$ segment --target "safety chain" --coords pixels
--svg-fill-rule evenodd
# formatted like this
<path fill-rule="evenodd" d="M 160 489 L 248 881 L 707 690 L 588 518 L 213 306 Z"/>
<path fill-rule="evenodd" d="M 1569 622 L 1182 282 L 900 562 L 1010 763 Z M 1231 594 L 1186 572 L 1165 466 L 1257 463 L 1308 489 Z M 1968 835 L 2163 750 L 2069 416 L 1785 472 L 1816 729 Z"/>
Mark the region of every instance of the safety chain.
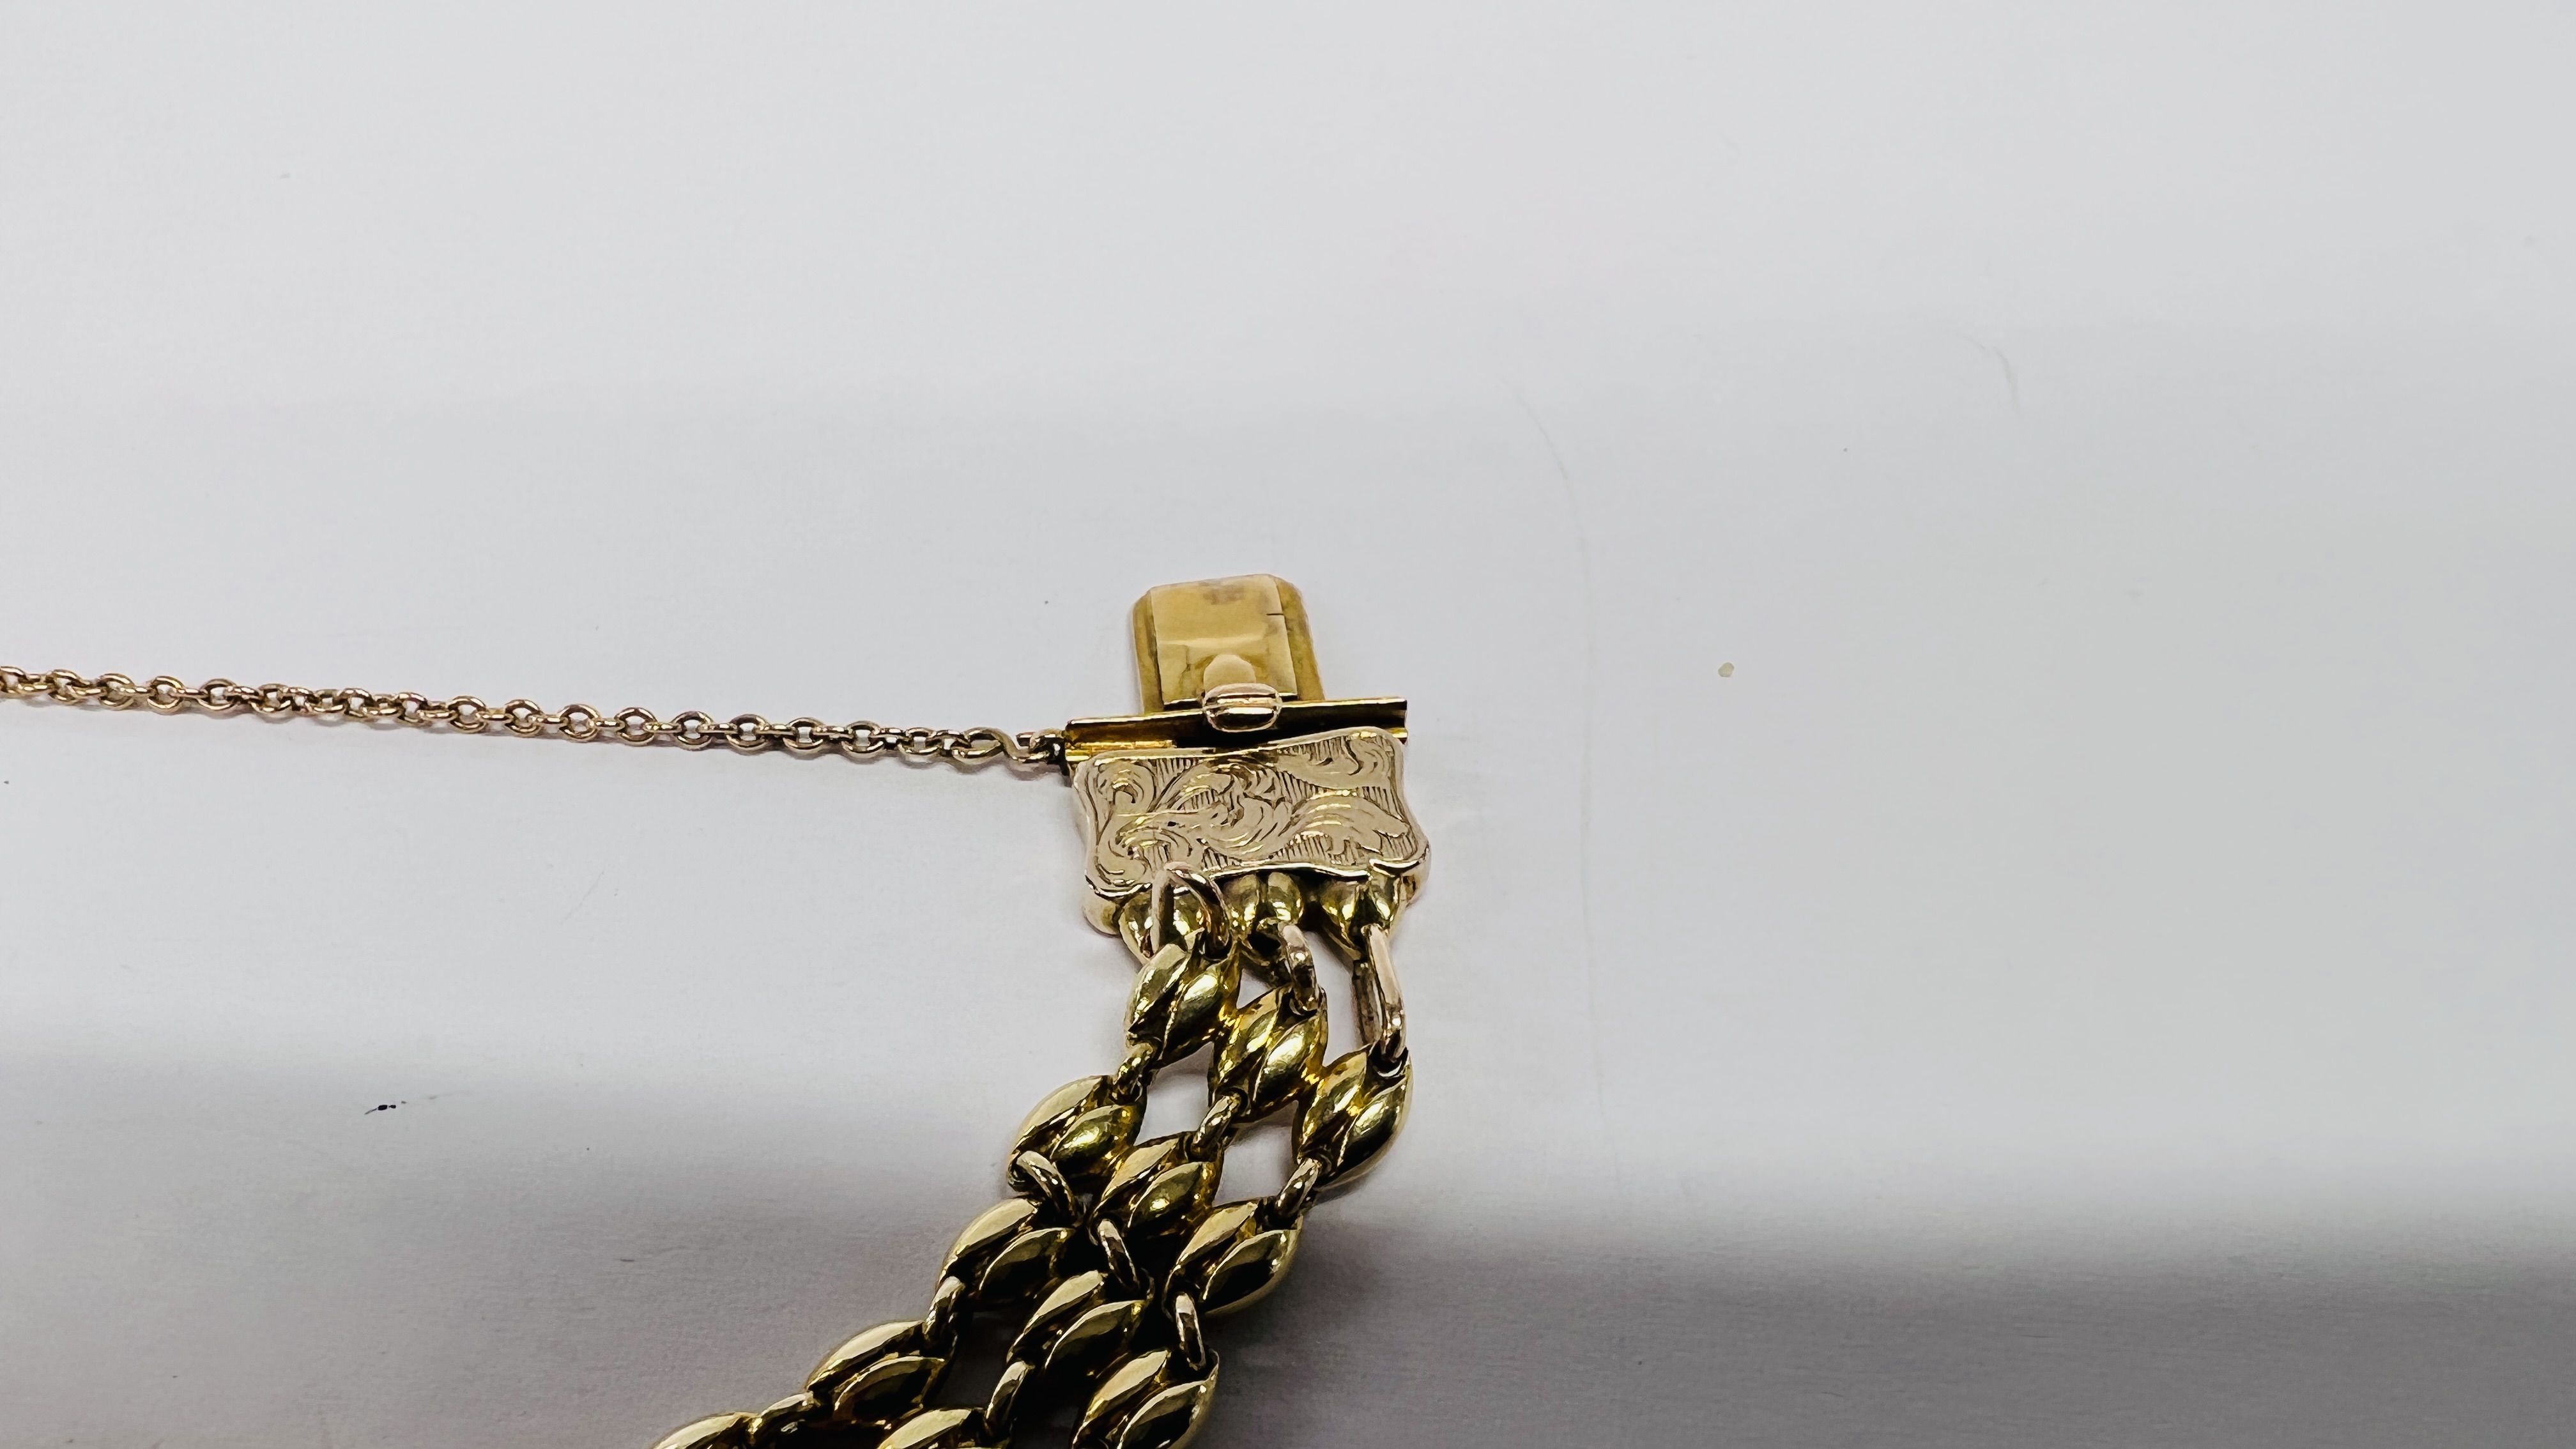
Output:
<path fill-rule="evenodd" d="M 1212 884 L 1170 876 L 1121 904 L 1115 924 L 1140 965 L 1130 998 L 1125 1059 L 1109 1074 L 1078 1079 L 1042 1100 L 1019 1130 L 1004 1177 L 1013 1194 L 972 1221 L 948 1251 L 925 1315 L 868 1328 L 826 1356 L 800 1392 L 760 1412 L 711 1416 L 669 1434 L 655 1449 L 1000 1449 L 1057 1407 L 1075 1408 L 1074 1449 L 1173 1449 L 1202 1426 L 1219 1369 L 1204 1323 L 1266 1295 L 1290 1267 L 1308 1211 L 1322 1193 L 1348 1185 L 1378 1161 L 1402 1126 L 1411 1073 L 1399 1022 L 1328 1065 L 1326 1016 L 1305 929 L 1318 928 L 1351 960 L 1365 1000 L 1373 981 L 1394 979 L 1385 936 L 1412 885 L 1399 878 L 1320 882 L 1274 872 Z M 973 1313 L 1028 1305 L 995 1386 L 980 1406 L 931 1406 Z M 1295 1166 L 1276 1194 L 1215 1205 L 1226 1149 L 1247 1128 L 1280 1112 L 1291 1113 Z M 1211 1046 L 1208 1107 L 1192 1131 L 1135 1141 L 1155 1074 Z M 1247 970 L 1270 988 L 1247 1003 L 1236 1000 Z"/>
<path fill-rule="evenodd" d="M 893 728 L 863 720 L 836 725 L 805 716 L 778 724 L 752 713 L 721 720 L 694 709 L 666 719 L 632 706 L 609 715 L 583 703 L 551 711 L 525 698 L 493 706 L 471 695 L 436 700 L 417 693 L 387 693 L 351 688 L 317 690 L 273 683 L 253 687 L 216 677 L 194 687 L 165 674 L 141 684 L 115 672 L 93 678 L 67 670 L 36 672 L 0 664 L 0 696 L 129 709 L 139 706 L 167 715 L 191 711 L 220 716 L 246 710 L 270 718 L 297 716 L 482 733 L 496 727 L 524 737 L 550 736 L 580 742 L 613 741 L 634 745 L 674 744 L 692 751 L 720 743 L 746 755 L 778 748 L 806 757 L 833 750 L 857 760 L 887 753 L 916 762 L 942 761 L 968 770 L 998 758 L 1019 769 L 1063 766 L 1064 736 L 1052 730 L 1011 733 L 987 727 L 958 730 L 919 727 Z"/>

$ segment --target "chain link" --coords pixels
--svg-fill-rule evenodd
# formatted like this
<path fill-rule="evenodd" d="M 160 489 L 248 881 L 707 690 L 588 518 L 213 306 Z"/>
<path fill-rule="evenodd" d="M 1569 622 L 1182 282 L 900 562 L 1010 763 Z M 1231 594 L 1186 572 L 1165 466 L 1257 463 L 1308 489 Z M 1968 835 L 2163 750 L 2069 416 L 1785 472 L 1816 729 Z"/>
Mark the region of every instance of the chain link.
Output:
<path fill-rule="evenodd" d="M 999 759 L 1014 769 L 1059 768 L 1064 764 L 1064 735 L 1052 730 L 1011 733 L 992 728 L 887 727 L 865 719 L 837 725 L 806 716 L 779 723 L 751 713 L 721 721 L 694 709 L 665 719 L 633 705 L 609 715 L 583 703 L 551 711 L 523 697 L 495 706 L 471 695 L 437 699 L 414 693 L 381 693 L 357 688 L 313 689 L 274 683 L 251 687 L 218 677 L 193 686 L 165 674 L 140 684 L 120 673 L 90 677 L 69 670 L 31 671 L 0 664 L 0 696 L 124 710 L 140 706 L 161 713 L 235 714 L 246 710 L 270 718 L 298 716 L 481 734 L 497 728 L 523 737 L 551 737 L 580 742 L 614 741 L 634 745 L 674 744 L 693 751 L 720 744 L 744 755 L 779 749 L 805 757 L 834 751 L 857 760 L 887 754 L 918 763 L 942 762 L 969 770 Z"/>
<path fill-rule="evenodd" d="M 1124 898 L 1107 921 L 1137 960 L 1121 1062 L 1051 1093 L 1024 1122 L 1006 1159 L 1007 1198 L 975 1218 L 949 1248 L 925 1313 L 864 1330 L 827 1356 L 800 1391 L 762 1411 L 715 1415 L 674 1431 L 656 1449 L 959 1449 L 1002 1444 L 1059 1407 L 1077 1410 L 1074 1449 L 1179 1445 L 1204 1425 L 1220 1367 L 1207 1322 L 1261 1299 L 1287 1273 L 1312 1206 L 1374 1167 L 1401 1128 L 1412 1080 L 1387 934 L 1411 887 L 1392 875 L 1356 882 L 1277 872 L 1212 880 L 1166 865 L 1151 887 Z M 0 669 L 0 696 L 109 708 L 346 720 L 420 728 L 759 753 L 882 755 L 972 769 L 1000 758 L 1014 768 L 1066 767 L 1061 731 L 954 730 L 685 712 L 665 719 L 637 706 L 606 714 L 582 703 L 551 711 L 533 702 L 208 681 Z M 1275 1193 L 1216 1201 L 1229 1149 L 1252 1125 L 1283 1115 L 1289 1123 L 1292 1167 Z M 977 1314 L 999 1310 L 1018 1320 L 1000 1372 L 980 1405 L 933 1404 Z M 1319 930 L 1352 965 L 1365 1044 L 1328 1062 L 1327 1018 L 1307 929 Z M 1138 1141 L 1152 1080 L 1168 1067 L 1204 1056 L 1209 1104 L 1192 1129 Z M 1270 989 L 1238 1001 L 1247 974 Z"/>
<path fill-rule="evenodd" d="M 1369 1045 L 1327 1063 L 1324 1007 L 1296 923 L 1331 919 L 1332 898 L 1276 873 L 1222 890 L 1183 877 L 1127 899 L 1115 922 L 1139 964 L 1128 1011 L 1128 1052 L 1116 1071 L 1067 1084 L 1040 1103 L 1019 1130 L 1004 1176 L 1013 1195 L 976 1216 L 947 1251 L 926 1313 L 863 1330 L 824 1358 L 801 1391 L 761 1411 L 713 1415 L 672 1432 L 655 1449 L 956 1448 L 1005 1444 L 1058 1408 L 1075 1411 L 1074 1449 L 1183 1443 L 1205 1421 L 1220 1367 L 1206 1320 L 1249 1306 L 1281 1281 L 1318 1194 L 1368 1172 L 1396 1136 L 1410 1091 L 1409 1059 L 1382 1065 Z M 1286 1185 L 1271 1195 L 1216 1202 L 1228 1148 L 1244 1127 L 1277 1114 L 1288 1118 L 1295 1157 Z M 1205 1054 L 1210 1104 L 1194 1131 L 1137 1141 L 1147 1087 L 1163 1068 Z M 1015 1322 L 998 1378 L 981 1405 L 936 1405 L 974 1316 L 996 1310 Z M 1279 984 L 1251 1001 L 1235 1001 L 1246 972 Z"/>

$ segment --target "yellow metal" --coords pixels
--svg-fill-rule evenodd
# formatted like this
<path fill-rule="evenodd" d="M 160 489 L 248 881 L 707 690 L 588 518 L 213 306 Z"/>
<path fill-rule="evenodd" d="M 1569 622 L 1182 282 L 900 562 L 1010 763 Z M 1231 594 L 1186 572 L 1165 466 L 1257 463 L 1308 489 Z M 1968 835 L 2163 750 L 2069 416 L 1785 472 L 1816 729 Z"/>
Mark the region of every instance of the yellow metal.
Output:
<path fill-rule="evenodd" d="M 923 1315 L 866 1329 L 826 1355 L 800 1390 L 762 1410 L 701 1418 L 663 1438 L 656 1449 L 770 1449 L 866 1443 L 881 1449 L 988 1449 L 1079 1405 L 1074 1449 L 1182 1449 L 1205 1424 L 1220 1368 L 1204 1322 L 1262 1298 L 1289 1272 L 1310 1208 L 1375 1166 L 1398 1132 L 1410 1098 L 1411 1064 L 1390 932 L 1422 880 L 1428 847 L 1402 796 L 1404 700 L 1324 698 L 1297 589 L 1266 574 L 1155 588 L 1133 612 L 1144 713 L 1022 733 L 679 715 L 367 691 L 31 672 L 0 664 L 0 696 L 120 709 L 321 718 L 538 737 L 869 757 L 1066 769 L 1088 847 L 1089 919 L 1120 938 L 1137 962 L 1127 993 L 1125 1053 L 1113 1069 L 1060 1087 L 1023 1119 L 1003 1176 L 1012 1195 L 978 1216 L 953 1240 Z M 1274 1116 L 1291 1123 L 1292 1167 L 1274 1194 L 1218 1203 L 1228 1150 L 1245 1131 Z M 935 1403 L 978 1315 L 1016 1319 L 1006 1362 L 980 1405 Z M 1205 1063 L 1208 1105 L 1193 1128 L 1138 1140 L 1155 1076 L 1188 1060 Z M 1316 962 L 1330 952 L 1347 960 L 1362 1044 L 1328 1061 L 1329 1016 Z M 1246 975 L 1268 989 L 1241 1001 Z"/>
<path fill-rule="evenodd" d="M 1281 705 L 1274 725 L 1251 734 L 1222 732 L 1198 710 L 1190 709 L 1135 716 L 1100 717 L 1071 720 L 1056 738 L 1062 762 L 1069 769 L 1097 755 L 1187 749 L 1240 749 L 1248 745 L 1354 728 L 1375 728 L 1401 741 L 1406 738 L 1407 701 L 1397 696 L 1348 700 L 1291 701 Z"/>
<path fill-rule="evenodd" d="M 1087 852 L 1086 881 L 1099 897 L 1113 901 L 1147 889 L 1174 868 L 1210 880 L 1281 870 L 1359 881 L 1378 873 L 1415 872 L 1428 854 L 1423 832 L 1405 804 L 1401 778 L 1402 748 L 1388 731 L 1359 728 L 1233 750 L 1114 751 L 1075 763 L 1071 782 Z"/>
<path fill-rule="evenodd" d="M 1427 866 L 1427 845 L 1402 796 L 1404 700 L 1323 698 L 1297 590 L 1274 577 L 1252 576 L 1153 589 L 1132 615 L 1145 713 L 1075 722 L 1024 745 L 1065 765 L 1087 848 L 1088 918 L 1133 954 L 1124 1056 L 1111 1072 L 1078 1078 L 1044 1097 L 1020 1124 L 1004 1176 L 1015 1195 L 975 1219 L 954 1240 L 923 1318 L 867 1331 L 827 1357 L 803 1391 L 758 1414 L 707 1419 L 682 1432 L 688 1449 L 763 1449 L 852 1438 L 888 1449 L 981 1449 L 1043 1422 L 1031 1404 L 1082 1405 L 1072 1449 L 1182 1449 L 1205 1424 L 1220 1370 L 1204 1322 L 1255 1303 L 1287 1276 L 1310 1208 L 1374 1168 L 1399 1132 L 1410 1098 L 1411 1064 L 1390 933 Z M 971 1314 L 1002 1313 L 1016 1322 L 1006 1362 L 981 1408 L 932 1404 Z M 1219 1203 L 1229 1150 L 1248 1129 L 1277 1116 L 1289 1121 L 1294 1162 L 1275 1194 Z M 1186 1061 L 1204 1062 L 1208 1105 L 1193 1128 L 1138 1140 L 1155 1076 Z M 1336 1059 L 1317 961 L 1329 951 L 1347 960 L 1362 1043 Z M 1248 974 L 1268 988 L 1248 1002 L 1238 989 Z"/>
<path fill-rule="evenodd" d="M 1331 700 L 1323 694 L 1302 597 L 1293 584 L 1264 574 L 1155 587 L 1138 600 L 1131 614 L 1142 714 L 1076 719 L 1045 739 L 1067 771 L 1097 755 L 1197 749 L 1234 750 L 1258 744 L 1358 728 L 1381 730 L 1401 742 L 1405 737 L 1406 700 L 1392 696 Z"/>
<path fill-rule="evenodd" d="M 778 723 L 752 713 L 721 720 L 695 709 L 665 719 L 634 705 L 610 715 L 583 703 L 551 710 L 523 697 L 495 706 L 473 696 L 443 698 L 351 688 L 312 688 L 275 683 L 251 687 L 218 677 L 193 686 L 166 674 L 140 684 L 120 672 L 91 677 L 66 669 L 37 672 L 0 664 L 0 696 L 126 710 L 139 706 L 167 715 L 192 711 L 218 716 L 249 710 L 266 718 L 311 717 L 477 734 L 498 728 L 519 736 L 638 745 L 671 744 L 697 751 L 720 743 L 745 754 L 781 748 L 800 757 L 836 752 L 857 760 L 888 754 L 915 761 L 942 761 L 967 770 L 1000 758 L 1016 769 L 1033 771 L 1062 765 L 1062 735 L 1055 731 L 1005 732 L 994 728 L 889 727 L 865 720 L 835 725 L 809 716 Z"/>
<path fill-rule="evenodd" d="M 1294 586 L 1272 575 L 1257 574 L 1155 587 L 1136 602 L 1132 614 L 1142 712 L 1150 713 L 1194 707 L 1208 688 L 1244 684 L 1266 685 L 1285 701 L 1323 699 L 1302 597 Z"/>

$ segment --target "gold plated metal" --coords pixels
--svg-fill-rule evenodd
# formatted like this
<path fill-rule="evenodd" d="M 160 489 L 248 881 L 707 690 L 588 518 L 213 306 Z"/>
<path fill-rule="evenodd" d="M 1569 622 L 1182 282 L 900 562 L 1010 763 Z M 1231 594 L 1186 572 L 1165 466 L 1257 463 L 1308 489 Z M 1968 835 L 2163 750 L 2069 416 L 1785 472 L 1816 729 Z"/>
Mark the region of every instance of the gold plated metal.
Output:
<path fill-rule="evenodd" d="M 1264 685 L 1283 700 L 1320 700 L 1323 696 L 1301 593 L 1294 586 L 1269 574 L 1245 576 L 1155 587 L 1137 601 L 1132 613 L 1142 711 L 1149 713 L 1186 708 L 1198 702 L 1208 689 Z"/>
<path fill-rule="evenodd" d="M 696 751 L 721 743 L 742 754 L 781 749 L 805 757 L 833 751 L 856 760 L 888 754 L 914 762 L 941 762 L 970 769 L 1000 758 L 1015 768 L 1062 767 L 1063 732 L 882 726 L 866 719 L 836 726 L 808 716 L 777 724 L 753 713 L 722 720 L 693 709 L 665 719 L 634 705 L 609 715 L 582 703 L 551 711 L 525 698 L 493 706 L 474 696 L 443 698 L 351 688 L 316 689 L 273 683 L 251 688 L 218 677 L 193 686 L 166 674 L 139 685 L 122 673 L 92 677 L 60 669 L 40 673 L 0 664 L 0 698 L 39 699 L 70 705 L 96 704 L 115 711 L 143 707 L 165 715 L 189 712 L 223 715 L 247 711 L 269 718 L 300 717 L 479 734 L 497 728 L 519 736 L 640 745 L 669 744 Z"/>
<path fill-rule="evenodd" d="M 1093 892 L 1112 902 L 1149 886 L 1173 867 L 1211 880 L 1281 869 L 1363 880 L 1374 871 L 1407 872 L 1421 865 L 1427 851 L 1419 827 L 1406 810 L 1401 787 L 1401 743 L 1388 731 L 1364 726 L 1238 750 L 1175 749 L 1111 752 L 1086 757 L 1072 769 L 1072 784 L 1089 855 L 1085 874 Z"/>
<path fill-rule="evenodd" d="M 1294 586 L 1271 575 L 1250 575 L 1154 588 L 1137 601 L 1131 615 L 1142 705 L 1138 715 L 1076 719 L 1060 732 L 1054 746 L 1068 770 L 1098 754 L 1193 749 L 1234 750 L 1250 744 L 1358 728 L 1380 729 L 1399 741 L 1405 737 L 1405 701 L 1398 698 L 1325 699 L 1301 595 Z"/>
<path fill-rule="evenodd" d="M 952 1449 L 1004 1445 L 1041 1415 L 1072 1416 L 1075 1449 L 1179 1449 L 1205 1425 L 1219 1374 L 1208 1321 L 1250 1307 L 1286 1278 L 1314 1205 L 1378 1165 L 1409 1107 L 1411 1068 L 1390 932 L 1422 880 L 1428 847 L 1402 796 L 1403 700 L 1324 700 L 1297 590 L 1265 575 L 1154 589 L 1133 612 L 1144 714 L 1073 722 L 1058 736 L 1087 853 L 1088 917 L 1133 953 L 1125 1058 L 1112 1073 L 1079 1078 L 1040 1099 L 1013 1138 L 1007 1178 L 1016 1195 L 977 1217 L 955 1241 L 924 1319 L 868 1331 L 827 1358 L 803 1395 L 761 1415 L 701 1421 L 683 1432 L 705 1449 L 848 1445 L 856 1449 Z M 929 1404 L 968 1314 L 1014 1314 L 1007 1361 L 981 1409 Z M 1244 1129 L 1276 1115 L 1288 1120 L 1296 1159 L 1284 1187 L 1268 1196 L 1221 1201 L 1226 1151 Z M 1191 1058 L 1206 1061 L 1208 1106 L 1192 1130 L 1136 1141 L 1145 1096 L 1158 1072 Z M 1328 947 L 1350 962 L 1361 1045 L 1333 1057 L 1316 960 Z M 1247 973 L 1269 989 L 1239 1002 Z"/>
<path fill-rule="evenodd" d="M 1380 1163 L 1409 1107 L 1411 1067 L 1390 933 L 1423 878 L 1428 848 L 1402 794 L 1404 700 L 1324 698 L 1298 590 L 1266 574 L 1155 588 L 1133 610 L 1142 714 L 1071 722 L 1061 731 L 936 730 L 650 714 L 337 690 L 20 671 L 0 665 L 0 696 L 220 714 L 238 711 L 567 738 L 901 758 L 969 767 L 991 760 L 1066 771 L 1086 848 L 1087 918 L 1133 954 L 1123 1059 L 1041 1098 L 1004 1153 L 1007 1197 L 968 1222 L 943 1258 L 924 1314 L 863 1330 L 823 1357 L 800 1390 L 764 1409 L 699 1418 L 660 1440 L 655 1449 L 1001 1449 L 1034 1424 L 1070 1425 L 1075 1449 L 1181 1449 L 1206 1425 L 1221 1367 L 1208 1325 L 1270 1294 L 1293 1266 L 1313 1207 Z M 1295 1160 L 1275 1194 L 1221 1200 L 1227 1151 L 1244 1130 L 1272 1117 L 1287 1121 Z M 1189 1060 L 1205 1062 L 1207 1107 L 1191 1129 L 1137 1141 L 1147 1094 L 1159 1072 Z M 1330 952 L 1349 962 L 1360 1044 L 1333 1055 L 1318 962 Z M 952 1373 L 972 1319 L 993 1313 L 1015 1323 L 997 1376 Z M 992 1384 L 980 1405 L 934 1402 L 959 1378 Z M 1266 989 L 1240 1001 L 1247 974 Z"/>
<path fill-rule="evenodd" d="M 1191 748 L 1235 749 L 1254 743 L 1349 728 L 1379 728 L 1398 740 L 1406 738 L 1406 701 L 1400 698 L 1307 701 L 1283 700 L 1269 725 L 1230 736 L 1195 708 L 1131 716 L 1079 718 L 1068 723 L 1058 735 L 1056 745 L 1060 760 L 1069 768 L 1097 754 Z"/>

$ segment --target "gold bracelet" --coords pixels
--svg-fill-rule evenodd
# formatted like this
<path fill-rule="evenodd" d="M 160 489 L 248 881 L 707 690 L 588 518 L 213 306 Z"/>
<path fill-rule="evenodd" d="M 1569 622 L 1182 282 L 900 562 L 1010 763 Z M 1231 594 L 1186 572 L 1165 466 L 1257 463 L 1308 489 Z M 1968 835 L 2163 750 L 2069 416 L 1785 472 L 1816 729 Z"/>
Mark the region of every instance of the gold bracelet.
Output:
<path fill-rule="evenodd" d="M 1075 1449 L 1178 1449 L 1205 1424 L 1220 1365 L 1206 1323 L 1256 1302 L 1288 1271 L 1312 1205 L 1352 1184 L 1382 1158 L 1403 1123 L 1411 1085 L 1403 1000 L 1388 937 L 1422 878 L 1427 848 L 1401 792 L 1405 701 L 1392 698 L 1328 700 L 1321 689 L 1300 594 L 1282 579 L 1257 575 L 1154 588 L 1134 608 L 1141 712 L 1030 732 L 915 728 L 625 711 L 287 686 L 0 669 L 0 695 L 120 709 L 307 717 L 575 740 L 876 756 L 1059 773 L 1070 782 L 1086 850 L 1087 918 L 1136 956 L 1122 1060 L 1047 1095 L 1020 1126 L 1006 1157 L 1007 1198 L 973 1218 L 946 1253 L 924 1314 L 867 1328 L 827 1354 L 798 1391 L 763 1410 L 712 1415 L 670 1433 L 654 1449 L 999 1449 L 1052 1414 L 1072 1416 Z M 1247 1127 L 1286 1113 L 1295 1163 L 1276 1194 L 1218 1202 L 1227 1148 Z M 1017 1316 L 998 1379 L 981 1404 L 936 1403 L 977 1312 Z M 1208 1106 L 1191 1131 L 1137 1141 L 1147 1092 L 1157 1073 L 1205 1052 Z M 1362 1043 L 1330 1061 L 1316 939 L 1348 962 Z"/>

